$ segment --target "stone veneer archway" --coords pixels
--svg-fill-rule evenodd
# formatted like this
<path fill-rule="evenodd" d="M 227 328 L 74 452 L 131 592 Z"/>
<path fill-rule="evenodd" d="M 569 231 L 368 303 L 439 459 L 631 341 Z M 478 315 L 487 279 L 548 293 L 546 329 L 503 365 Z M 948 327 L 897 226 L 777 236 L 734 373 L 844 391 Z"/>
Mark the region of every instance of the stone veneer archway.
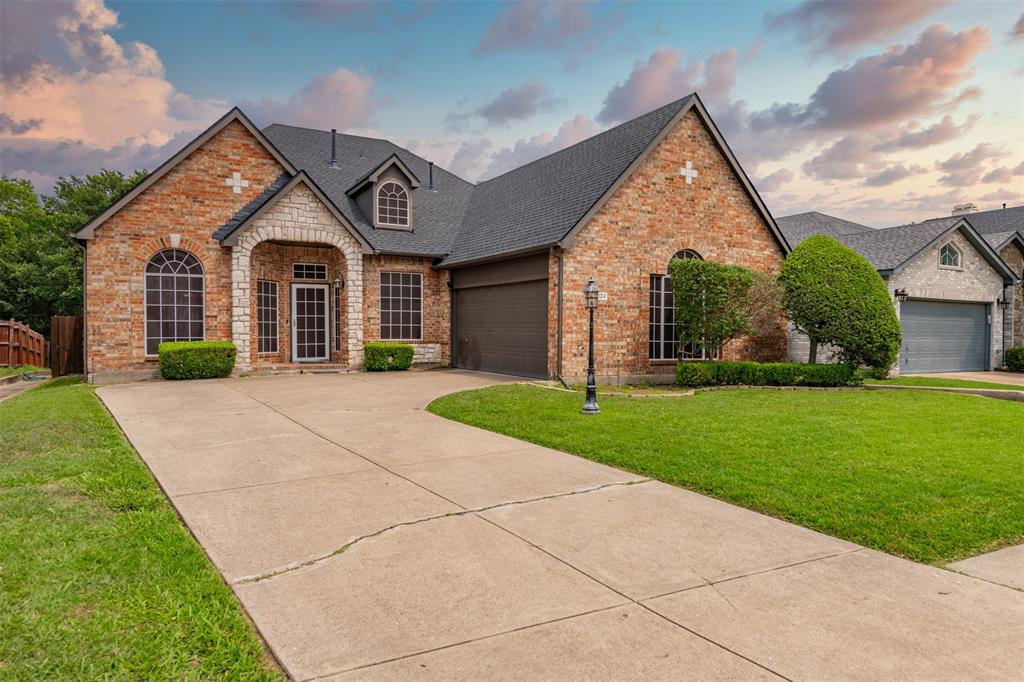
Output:
<path fill-rule="evenodd" d="M 255 221 L 239 239 L 231 254 L 232 302 L 232 337 L 237 349 L 236 368 L 244 370 L 251 366 L 251 345 L 253 322 L 251 303 L 251 253 L 257 244 L 270 240 L 297 244 L 334 246 L 342 252 L 346 263 L 344 284 L 347 363 L 350 369 L 361 367 L 363 362 L 363 262 L 361 245 L 308 188 L 298 185 Z"/>

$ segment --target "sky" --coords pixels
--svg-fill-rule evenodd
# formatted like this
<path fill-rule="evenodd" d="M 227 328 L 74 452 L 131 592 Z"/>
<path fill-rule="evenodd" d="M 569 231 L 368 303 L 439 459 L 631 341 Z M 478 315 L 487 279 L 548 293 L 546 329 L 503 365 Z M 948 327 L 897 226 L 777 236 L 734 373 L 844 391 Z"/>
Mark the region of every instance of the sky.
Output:
<path fill-rule="evenodd" d="M 294 0 L 187 2 L 92 0 L 0 0 L 0 174 L 28 179 L 45 195 L 58 177 L 115 169 L 155 168 L 235 104 L 260 125 L 278 122 L 389 139 L 471 181 L 484 180 L 696 91 L 774 215 L 817 210 L 878 227 L 947 215 L 954 204 L 971 201 L 983 209 L 1024 203 L 1024 14 L 1019 3 L 972 0 L 745 2 L 401 2 Z"/>

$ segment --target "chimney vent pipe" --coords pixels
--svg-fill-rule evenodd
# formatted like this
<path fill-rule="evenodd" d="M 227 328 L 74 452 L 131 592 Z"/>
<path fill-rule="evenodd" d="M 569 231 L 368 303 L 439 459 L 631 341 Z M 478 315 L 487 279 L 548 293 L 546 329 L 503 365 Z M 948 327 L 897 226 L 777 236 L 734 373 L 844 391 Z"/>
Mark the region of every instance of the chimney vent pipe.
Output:
<path fill-rule="evenodd" d="M 330 167 L 335 168 L 337 167 L 336 150 L 336 139 L 337 129 L 331 129 L 331 152 Z"/>

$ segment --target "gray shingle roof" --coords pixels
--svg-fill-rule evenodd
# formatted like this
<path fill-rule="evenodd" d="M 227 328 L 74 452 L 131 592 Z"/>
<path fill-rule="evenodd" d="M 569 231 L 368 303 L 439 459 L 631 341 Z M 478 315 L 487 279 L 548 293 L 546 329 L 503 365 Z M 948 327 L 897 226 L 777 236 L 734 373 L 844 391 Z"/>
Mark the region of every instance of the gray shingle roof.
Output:
<path fill-rule="evenodd" d="M 543 247 L 559 241 L 583 217 L 691 99 L 691 95 L 480 184 L 475 188 L 452 251 L 443 264 L 449 265 L 494 255 Z"/>
<path fill-rule="evenodd" d="M 975 230 L 982 235 L 993 248 L 1000 248 L 1016 231 L 1024 240 L 1024 206 L 1017 206 L 964 214 L 958 217 L 966 218 Z M 947 218 L 935 218 L 923 222 L 929 222 L 947 220 Z"/>
<path fill-rule="evenodd" d="M 814 235 L 821 234 L 836 237 L 870 231 L 874 228 L 815 211 L 776 218 L 776 222 L 790 244 L 794 247 Z"/>
<path fill-rule="evenodd" d="M 835 238 L 861 254 L 877 269 L 881 271 L 896 269 L 946 232 L 963 218 L 959 216 L 920 223 L 836 236 Z"/>
<path fill-rule="evenodd" d="M 369 243 L 378 251 L 439 257 L 449 252 L 473 188 L 472 184 L 436 166 L 434 170 L 434 192 L 427 187 L 428 161 L 386 140 L 337 133 L 337 168 L 330 168 L 331 132 L 273 123 L 262 131 L 266 136 L 295 167 L 305 171 Z M 414 206 L 414 231 L 375 229 L 353 199 L 345 192 L 393 155 L 397 155 L 424 184 L 412 191 Z"/>

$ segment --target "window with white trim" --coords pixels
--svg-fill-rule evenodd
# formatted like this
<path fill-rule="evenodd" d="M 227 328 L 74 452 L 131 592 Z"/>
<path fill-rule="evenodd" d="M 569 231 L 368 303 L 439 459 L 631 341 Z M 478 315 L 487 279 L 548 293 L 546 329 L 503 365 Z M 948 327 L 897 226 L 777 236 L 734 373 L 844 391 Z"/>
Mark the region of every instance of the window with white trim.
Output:
<path fill-rule="evenodd" d="M 279 349 L 279 308 L 278 283 L 274 281 L 257 280 L 257 315 L 258 353 L 277 353 Z"/>
<path fill-rule="evenodd" d="M 422 274 L 403 272 L 380 272 L 380 340 L 420 340 L 422 336 Z"/>
<path fill-rule="evenodd" d="M 405 187 L 395 181 L 385 181 L 378 186 L 376 198 L 377 224 L 382 226 L 403 227 L 408 227 L 410 223 L 410 217 L 409 194 Z"/>
<path fill-rule="evenodd" d="M 939 250 L 939 263 L 941 267 L 960 268 L 960 252 L 953 244 L 947 243 Z"/>
<path fill-rule="evenodd" d="M 649 325 L 649 360 L 702 359 L 715 359 L 718 353 L 709 353 L 693 344 L 687 344 L 680 348 L 675 326 L 675 318 L 674 295 L 670 275 L 650 275 Z M 677 252 L 671 260 L 703 259 L 698 252 L 687 249 Z"/>
<path fill-rule="evenodd" d="M 148 262 L 145 271 L 145 354 L 156 355 L 160 343 L 166 341 L 186 341 L 203 340 L 205 336 L 204 315 L 204 275 L 201 263 L 190 253 L 177 249 L 167 249 L 156 254 Z"/>

